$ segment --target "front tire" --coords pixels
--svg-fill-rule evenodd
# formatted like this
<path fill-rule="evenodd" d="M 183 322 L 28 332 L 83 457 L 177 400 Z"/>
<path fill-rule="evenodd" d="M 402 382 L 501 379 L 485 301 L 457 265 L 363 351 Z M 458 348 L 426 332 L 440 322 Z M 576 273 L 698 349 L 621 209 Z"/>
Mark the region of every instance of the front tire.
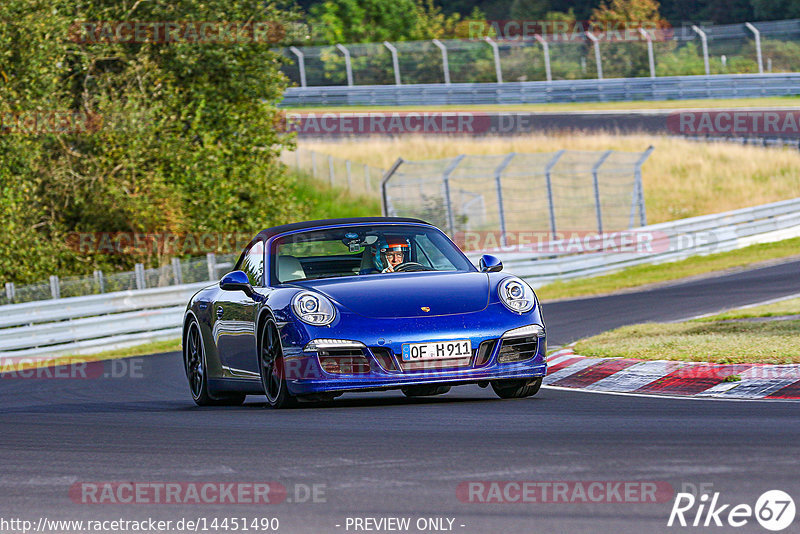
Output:
<path fill-rule="evenodd" d="M 501 399 L 513 399 L 524 398 L 532 396 L 538 392 L 542 383 L 542 376 L 537 378 L 521 380 L 506 380 L 492 381 L 491 384 L 494 391 Z"/>
<path fill-rule="evenodd" d="M 266 322 L 262 331 L 259 359 L 259 366 L 262 384 L 267 401 L 272 408 L 280 409 L 296 405 L 297 399 L 289 393 L 285 377 L 285 368 L 282 348 L 277 327 L 274 321 L 271 317 Z"/>
<path fill-rule="evenodd" d="M 215 398 L 210 395 L 208 388 L 208 375 L 206 357 L 199 325 L 196 320 L 192 318 L 186 331 L 183 347 L 185 369 L 193 400 L 199 406 L 214 406 L 231 405 L 235 406 L 243 404 L 246 395 L 233 393 L 223 397 Z"/>

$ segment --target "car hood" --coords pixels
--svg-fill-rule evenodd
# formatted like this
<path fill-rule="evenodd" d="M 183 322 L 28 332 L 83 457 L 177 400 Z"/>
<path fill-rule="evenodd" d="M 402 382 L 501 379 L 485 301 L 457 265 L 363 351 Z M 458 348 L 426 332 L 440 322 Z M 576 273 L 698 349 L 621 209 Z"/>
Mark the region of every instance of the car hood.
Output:
<path fill-rule="evenodd" d="M 417 272 L 413 273 L 392 273 L 353 277 L 307 281 L 298 284 L 324 294 L 342 306 L 360 315 L 376 318 L 415 317 L 469 313 L 486 309 L 489 298 L 489 277 L 485 274 L 477 272 Z"/>

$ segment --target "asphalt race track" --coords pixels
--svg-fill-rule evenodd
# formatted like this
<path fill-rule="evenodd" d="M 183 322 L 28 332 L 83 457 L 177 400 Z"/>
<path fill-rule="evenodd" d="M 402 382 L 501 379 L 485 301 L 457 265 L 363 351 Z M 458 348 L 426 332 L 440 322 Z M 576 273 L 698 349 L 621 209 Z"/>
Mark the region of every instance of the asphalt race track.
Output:
<path fill-rule="evenodd" d="M 409 532 L 448 532 L 441 528 L 416 529 L 418 518 L 450 518 L 452 531 L 465 533 L 528 532 L 671 532 L 701 529 L 667 527 L 674 493 L 657 502 L 564 502 L 488 503 L 462 502 L 458 484 L 473 481 L 593 482 L 600 481 L 668 483 L 675 492 L 700 487 L 719 493 L 719 504 L 753 504 L 765 490 L 785 490 L 800 504 L 800 405 L 790 402 L 696 400 L 597 394 L 544 388 L 530 400 L 500 401 L 489 389 L 467 386 L 453 389 L 446 397 L 406 400 L 399 392 L 347 395 L 333 402 L 280 411 L 265 409 L 263 398 L 251 397 L 243 408 L 196 408 L 190 399 L 178 353 L 117 361 L 115 377 L 88 379 L 0 379 L 0 518 L 85 520 L 159 518 L 163 520 L 278 517 L 281 532 L 346 533 L 347 518 L 411 517 Z M 646 320 L 669 320 L 800 292 L 800 261 L 643 292 L 548 304 L 544 307 L 552 343 L 561 343 L 625 323 Z M 87 504 L 69 490 L 82 482 L 278 482 L 288 489 L 287 501 L 279 504 Z M 765 532 L 754 519 L 736 532 Z M 317 486 L 317 503 L 304 498 L 312 484 Z M 800 524 L 797 520 L 786 532 L 798 532 Z M 735 530 L 729 528 L 710 528 L 714 533 Z"/>

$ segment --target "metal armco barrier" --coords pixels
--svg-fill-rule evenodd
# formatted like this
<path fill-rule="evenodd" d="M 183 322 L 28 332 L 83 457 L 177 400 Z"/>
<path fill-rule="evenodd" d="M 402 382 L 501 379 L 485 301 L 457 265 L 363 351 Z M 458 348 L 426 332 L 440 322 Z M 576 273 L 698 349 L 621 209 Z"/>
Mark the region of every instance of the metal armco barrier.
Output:
<path fill-rule="evenodd" d="M 417 105 L 526 104 L 612 101 L 655 100 L 676 100 L 706 98 L 748 98 L 778 96 L 792 96 L 800 94 L 800 73 L 776 74 L 703 75 L 650 78 L 621 78 L 492 83 L 476 83 L 296 87 L 286 89 L 281 105 L 286 107 L 305 106 L 344 106 Z"/>
<path fill-rule="evenodd" d="M 90 353 L 150 341 L 180 337 L 184 309 L 190 297 L 201 288 L 208 286 L 210 282 L 183 285 L 51 300 L 0 306 L 0 358 L 35 357 L 46 355 Z"/>
<path fill-rule="evenodd" d="M 504 269 L 525 279 L 535 288 L 551 282 L 606 274 L 636 265 L 660 263 L 684 259 L 691 256 L 728 251 L 759 243 L 772 242 L 800 236 L 800 198 L 765 205 L 716 214 L 696 217 L 641 227 L 632 231 L 632 235 L 647 237 L 648 249 L 634 251 L 577 253 L 571 250 L 569 241 L 540 243 L 533 246 L 511 251 L 502 248 L 468 252 L 467 256 L 475 263 L 484 252 L 498 257 L 504 262 Z"/>

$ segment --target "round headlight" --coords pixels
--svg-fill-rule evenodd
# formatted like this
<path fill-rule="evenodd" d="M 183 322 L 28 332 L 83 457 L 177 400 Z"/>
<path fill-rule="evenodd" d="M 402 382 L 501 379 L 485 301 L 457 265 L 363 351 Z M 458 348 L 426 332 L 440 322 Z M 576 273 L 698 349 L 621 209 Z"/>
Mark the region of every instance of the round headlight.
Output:
<path fill-rule="evenodd" d="M 498 286 L 498 291 L 500 299 L 507 308 L 512 311 L 519 314 L 525 313 L 531 311 L 535 305 L 535 296 L 533 291 L 528 284 L 515 277 L 509 277 L 501 281 Z"/>
<path fill-rule="evenodd" d="M 308 324 L 319 326 L 329 325 L 333 320 L 335 316 L 335 308 L 329 299 L 320 294 L 309 292 L 311 291 L 303 291 L 294 296 L 292 303 L 292 307 L 294 312 L 300 320 Z"/>

